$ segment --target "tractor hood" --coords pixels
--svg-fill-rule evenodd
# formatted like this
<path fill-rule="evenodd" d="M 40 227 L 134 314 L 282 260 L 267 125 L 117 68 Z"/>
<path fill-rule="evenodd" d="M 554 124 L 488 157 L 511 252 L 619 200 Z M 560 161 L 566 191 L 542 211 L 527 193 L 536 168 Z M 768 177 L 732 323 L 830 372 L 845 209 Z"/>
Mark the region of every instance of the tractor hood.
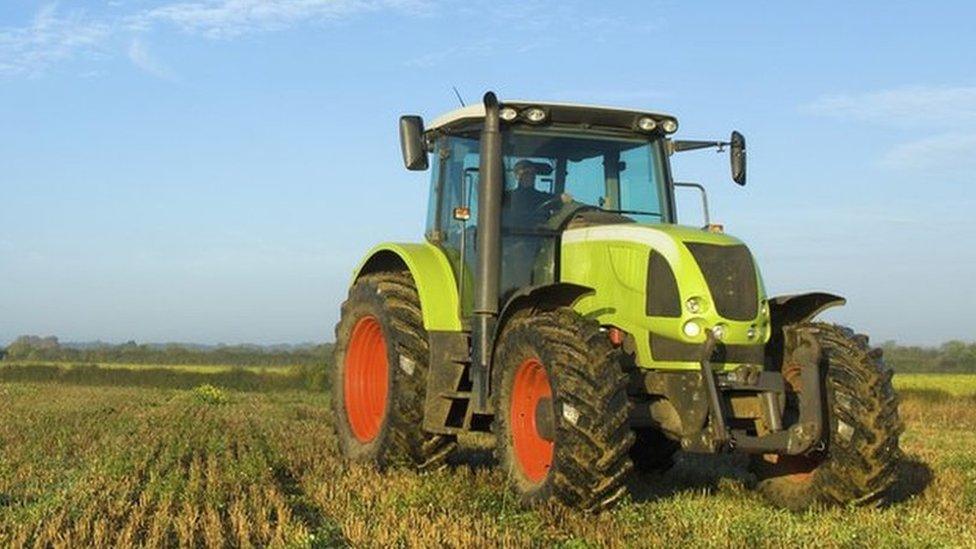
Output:
<path fill-rule="evenodd" d="M 570 229 L 562 234 L 560 280 L 594 288 L 595 292 L 579 300 L 575 307 L 583 314 L 597 317 L 602 324 L 616 326 L 634 336 L 640 364 L 646 367 L 679 367 L 696 368 L 706 330 L 716 330 L 725 349 L 727 362 L 757 362 L 756 352 L 769 337 L 769 315 L 762 281 L 751 254 L 743 242 L 731 236 L 691 227 L 629 223 Z"/>

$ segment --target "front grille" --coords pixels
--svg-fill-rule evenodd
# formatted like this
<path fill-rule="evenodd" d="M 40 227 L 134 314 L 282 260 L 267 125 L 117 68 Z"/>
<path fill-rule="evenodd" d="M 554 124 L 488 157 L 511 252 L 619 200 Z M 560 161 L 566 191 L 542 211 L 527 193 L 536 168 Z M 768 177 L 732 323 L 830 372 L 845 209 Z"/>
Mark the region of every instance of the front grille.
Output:
<path fill-rule="evenodd" d="M 747 247 L 743 245 L 727 246 L 697 243 L 685 243 L 697 262 L 707 283 L 718 313 L 726 319 L 743 321 L 755 318 L 758 312 L 758 290 L 757 277 L 752 256 Z"/>
<path fill-rule="evenodd" d="M 665 337 L 655 333 L 651 333 L 650 338 L 651 355 L 654 360 L 659 361 L 690 362 L 697 362 L 701 361 L 702 344 L 693 344 Z M 710 359 L 714 363 L 737 363 L 764 364 L 764 345 L 730 345 L 718 342 Z"/>

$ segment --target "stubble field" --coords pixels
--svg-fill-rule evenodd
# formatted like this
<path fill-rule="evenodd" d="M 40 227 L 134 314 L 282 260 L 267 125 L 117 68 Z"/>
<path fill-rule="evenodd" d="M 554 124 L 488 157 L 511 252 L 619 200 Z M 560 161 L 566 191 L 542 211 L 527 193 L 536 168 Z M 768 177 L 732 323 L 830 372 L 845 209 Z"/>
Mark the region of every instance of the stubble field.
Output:
<path fill-rule="evenodd" d="M 609 512 L 594 517 L 555 507 L 523 511 L 503 488 L 503 474 L 488 466 L 458 465 L 446 471 L 420 475 L 402 469 L 381 473 L 340 461 L 332 431 L 328 397 L 279 372 L 187 370 L 162 374 L 153 369 L 128 370 L 91 368 L 79 374 L 51 366 L 0 366 L 0 546 L 424 546 L 646 546 L 685 544 L 692 546 L 976 546 L 976 376 L 896 375 L 902 395 L 901 413 L 907 428 L 901 442 L 907 458 L 885 506 L 869 509 L 831 509 L 795 514 L 767 507 L 749 488 L 752 479 L 742 458 L 680 455 L 675 467 L 666 473 L 634 478 L 629 498 Z"/>

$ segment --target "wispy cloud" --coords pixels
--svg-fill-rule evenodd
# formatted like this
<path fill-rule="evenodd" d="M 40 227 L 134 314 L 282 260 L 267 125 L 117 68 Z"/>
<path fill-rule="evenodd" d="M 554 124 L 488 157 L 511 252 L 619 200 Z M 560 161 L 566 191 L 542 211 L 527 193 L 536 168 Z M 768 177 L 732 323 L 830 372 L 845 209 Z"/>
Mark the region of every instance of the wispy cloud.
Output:
<path fill-rule="evenodd" d="M 976 86 L 934 87 L 915 86 L 855 94 L 835 94 L 823 96 L 801 108 L 808 113 L 873 123 L 890 127 L 955 127 L 976 125 Z"/>
<path fill-rule="evenodd" d="M 136 16 L 133 21 L 137 27 L 159 22 L 173 24 L 187 33 L 198 34 L 213 38 L 231 38 L 251 33 L 285 29 L 304 22 L 333 20 L 359 13 L 384 9 L 415 11 L 425 9 L 426 3 L 421 0 L 198 0 L 173 3 L 152 9 Z"/>
<path fill-rule="evenodd" d="M 469 59 L 473 57 L 483 57 L 491 55 L 500 45 L 498 39 L 487 39 L 464 44 L 443 47 L 431 52 L 407 59 L 403 64 L 408 67 L 417 68 L 431 68 L 452 60 L 463 59 Z"/>
<path fill-rule="evenodd" d="M 96 55 L 104 42 L 111 32 L 110 26 L 105 23 L 87 18 L 81 12 L 61 13 L 54 3 L 41 8 L 29 25 L 24 26 L 0 28 L 0 76 L 14 76 L 19 75 L 36 76 L 55 63 L 65 61 L 80 55 Z"/>
<path fill-rule="evenodd" d="M 452 7 L 452 11 L 442 10 L 438 13 L 427 9 L 424 14 L 460 17 L 491 28 L 490 36 L 496 36 L 498 27 L 506 30 L 505 38 L 477 39 L 490 33 L 471 32 L 471 40 L 457 41 L 446 41 L 434 51 L 405 59 L 404 66 L 419 68 L 431 68 L 474 57 L 489 57 L 495 55 L 520 55 L 549 47 L 556 47 L 568 40 L 580 40 L 583 36 L 588 43 L 606 43 L 616 40 L 627 40 L 629 45 L 636 39 L 640 39 L 663 26 L 662 19 L 655 17 L 637 23 L 624 17 L 595 15 L 590 8 L 542 0 L 469 0 Z"/>
<path fill-rule="evenodd" d="M 976 170 L 976 101 L 976 86 L 913 86 L 864 93 L 826 95 L 801 107 L 802 111 L 810 114 L 833 117 L 895 130 L 908 130 L 918 133 L 924 132 L 926 136 L 892 146 L 877 160 L 880 167 L 894 171 L 906 171 L 945 175 L 964 175 Z"/>
<path fill-rule="evenodd" d="M 155 77 L 169 81 L 174 81 L 179 80 L 173 70 L 156 59 L 151 55 L 147 47 L 141 38 L 137 37 L 132 40 L 127 53 L 132 64 L 141 70 Z"/>
<path fill-rule="evenodd" d="M 970 133 L 951 132 L 927 137 L 898 145 L 892 148 L 883 155 L 879 162 L 881 166 L 898 171 L 904 170 L 908 171 L 960 175 L 968 175 L 976 172 L 976 132 Z"/>
<path fill-rule="evenodd" d="M 172 79 L 175 73 L 150 56 L 141 37 L 153 29 L 174 27 L 188 34 L 212 38 L 230 39 L 253 33 L 284 30 L 305 24 L 339 20 L 360 13 L 387 11 L 420 15 L 430 12 L 432 4 L 428 0 L 172 0 L 154 3 L 153 7 L 124 12 L 125 3 L 109 3 L 113 8 L 112 15 L 92 16 L 80 9 L 66 11 L 51 3 L 41 8 L 30 22 L 24 26 L 0 27 L 0 77 L 39 76 L 56 64 L 76 57 L 126 54 L 136 67 L 158 77 Z"/>

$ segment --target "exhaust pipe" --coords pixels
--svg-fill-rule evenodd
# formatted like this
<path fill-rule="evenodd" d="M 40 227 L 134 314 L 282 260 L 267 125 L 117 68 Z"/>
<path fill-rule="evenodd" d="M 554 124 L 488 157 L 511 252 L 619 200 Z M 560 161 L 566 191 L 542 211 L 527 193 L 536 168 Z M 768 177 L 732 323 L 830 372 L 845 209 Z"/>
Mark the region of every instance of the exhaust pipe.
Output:
<path fill-rule="evenodd" d="M 478 203 L 477 261 L 474 294 L 473 356 L 471 372 L 474 410 L 487 413 L 490 363 L 492 354 L 492 338 L 498 314 L 501 250 L 501 206 L 503 190 L 503 181 L 500 126 L 499 117 L 499 104 L 495 94 L 489 90 L 484 96 L 485 118 L 480 137 L 480 153 Z"/>

